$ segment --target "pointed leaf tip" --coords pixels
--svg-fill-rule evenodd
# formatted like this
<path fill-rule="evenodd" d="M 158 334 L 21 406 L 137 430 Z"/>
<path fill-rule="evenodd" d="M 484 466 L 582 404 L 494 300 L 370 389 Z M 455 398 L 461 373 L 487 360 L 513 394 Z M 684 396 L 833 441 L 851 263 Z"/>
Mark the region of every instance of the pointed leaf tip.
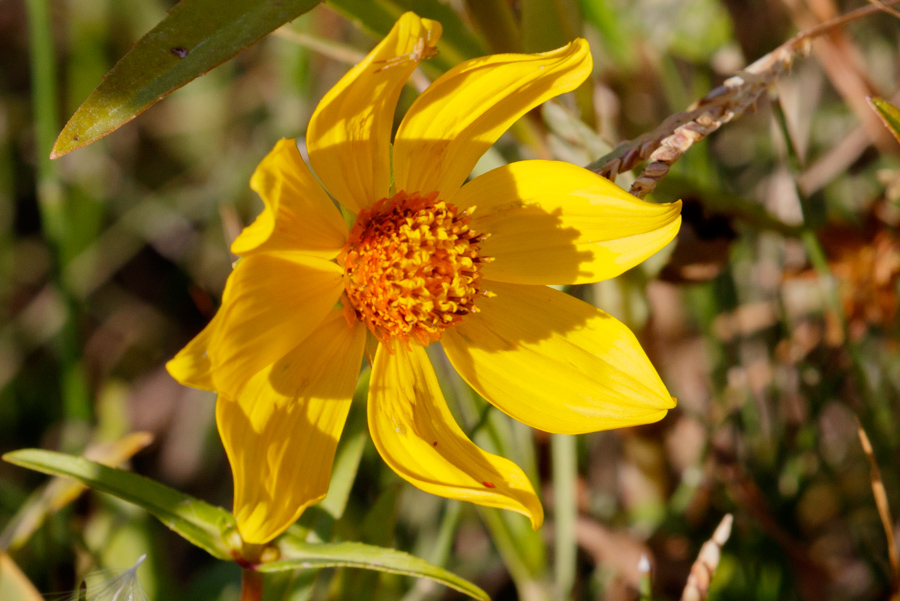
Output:
<path fill-rule="evenodd" d="M 307 543 L 289 534 L 280 538 L 280 549 L 282 556 L 280 560 L 260 565 L 257 569 L 262 572 L 274 572 L 301 569 L 318 569 L 336 567 L 359 568 L 428 579 L 440 583 L 479 601 L 491 601 L 487 593 L 474 584 L 444 569 L 430 563 L 425 560 L 401 551 L 362 543 L 348 542 L 321 544 Z"/>
<path fill-rule="evenodd" d="M 83 458 L 56 452 L 37 449 L 24 449 L 6 453 L 2 457 L 6 462 L 51 475 L 71 478 L 94 489 L 114 496 L 143 508 L 158 518 L 162 523 L 193 544 L 220 559 L 233 560 L 232 550 L 225 539 L 225 532 L 235 530 L 234 520 L 231 514 L 223 509 L 209 504 L 137 474 L 109 467 Z"/>
<path fill-rule="evenodd" d="M 897 141 L 900 142 L 900 109 L 891 103 L 883 99 L 876 97 L 866 97 L 867 101 Z"/>
<path fill-rule="evenodd" d="M 225 3 L 218 0 L 182 0 L 168 12 L 168 16 L 138 42 L 112 69 L 67 123 L 53 147 L 49 158 L 55 159 L 93 142 L 117 129 L 173 91 L 232 57 L 270 32 L 313 8 L 322 0 L 231 0 Z"/>

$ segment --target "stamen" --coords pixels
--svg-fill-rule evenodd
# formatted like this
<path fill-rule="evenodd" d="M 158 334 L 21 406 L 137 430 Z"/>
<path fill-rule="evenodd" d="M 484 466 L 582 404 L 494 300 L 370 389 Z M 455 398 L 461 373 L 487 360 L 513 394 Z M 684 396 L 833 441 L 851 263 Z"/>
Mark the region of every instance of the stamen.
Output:
<path fill-rule="evenodd" d="M 470 213 L 437 198 L 438 192 L 423 195 L 400 192 L 391 198 L 384 198 L 360 212 L 345 247 L 346 297 L 350 306 L 344 310 L 364 322 L 379 341 L 386 343 L 398 340 L 408 345 L 411 341 L 425 346 L 439 340 L 444 330 L 458 322 L 466 315 L 476 311 L 475 300 L 484 293 L 479 286 L 481 264 L 487 259 L 479 254 L 479 243 L 486 238 L 469 229 Z"/>

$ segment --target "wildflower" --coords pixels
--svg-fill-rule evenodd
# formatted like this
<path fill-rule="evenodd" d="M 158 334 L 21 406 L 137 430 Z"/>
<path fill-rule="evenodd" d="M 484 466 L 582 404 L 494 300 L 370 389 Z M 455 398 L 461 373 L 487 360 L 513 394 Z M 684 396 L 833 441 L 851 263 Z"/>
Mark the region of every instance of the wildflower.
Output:
<path fill-rule="evenodd" d="M 293 140 L 282 140 L 260 164 L 250 183 L 265 202 L 265 210 L 236 240 L 231 249 L 242 258 L 226 283 L 222 306 L 209 325 L 167 365 L 172 375 L 186 385 L 218 391 L 217 422 L 235 477 L 234 513 L 243 539 L 254 544 L 271 540 L 326 494 L 336 445 L 346 418 L 365 348 L 374 354 L 367 409 L 370 434 L 382 458 L 403 478 L 426 492 L 523 513 L 536 529 L 544 519 L 541 505 L 524 472 L 509 460 L 483 451 L 468 439 L 451 415 L 424 347 L 438 341 L 461 376 L 496 407 L 530 426 L 551 432 L 574 434 L 657 421 L 675 404 L 631 332 L 614 318 L 547 285 L 592 282 L 616 276 L 659 250 L 675 236 L 680 224 L 680 203 L 660 205 L 639 201 L 600 176 L 579 167 L 555 161 L 525 161 L 501 167 L 465 183 L 477 160 L 515 120 L 547 99 L 574 89 L 589 76 L 592 61 L 584 39 L 548 53 L 495 55 L 467 61 L 438 78 L 410 107 L 390 147 L 393 116 L 401 89 L 419 61 L 434 54 L 441 24 L 406 12 L 383 41 L 326 94 L 311 119 L 306 139 L 311 166 L 330 195 L 356 216 L 351 229 L 307 168 Z"/>

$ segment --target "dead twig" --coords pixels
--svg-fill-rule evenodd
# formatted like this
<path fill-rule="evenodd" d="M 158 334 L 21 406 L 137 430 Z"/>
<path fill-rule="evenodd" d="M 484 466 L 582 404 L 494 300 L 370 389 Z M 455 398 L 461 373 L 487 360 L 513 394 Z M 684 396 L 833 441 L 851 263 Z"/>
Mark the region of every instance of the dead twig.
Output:
<path fill-rule="evenodd" d="M 872 4 L 881 9 L 881 10 L 898 18 L 900 18 L 900 13 L 897 9 L 893 8 L 887 4 L 882 0 L 867 0 Z"/>
<path fill-rule="evenodd" d="M 897 599 L 900 592 L 900 560 L 894 536 L 894 528 L 887 496 L 883 482 L 870 440 L 857 419 L 858 434 L 863 449 L 869 461 L 871 468 L 870 476 L 873 493 L 878 511 L 887 540 L 888 552 L 891 571 L 891 599 Z"/>
<path fill-rule="evenodd" d="M 831 84 L 863 126 L 870 141 L 883 153 L 890 153 L 895 151 L 895 142 L 884 128 L 865 101 L 866 96 L 879 96 L 884 94 L 870 78 L 862 61 L 862 54 L 854 45 L 853 41 L 842 30 L 833 30 L 823 37 L 814 49 L 814 54 Z M 780 0 L 798 28 L 802 30 L 830 20 L 840 14 L 835 0 Z"/>
<path fill-rule="evenodd" d="M 670 166 L 694 144 L 743 113 L 749 107 L 754 105 L 784 71 L 789 68 L 795 59 L 807 53 L 812 40 L 851 22 L 882 11 L 887 6 L 897 4 L 900 0 L 888 0 L 878 5 L 870 5 L 850 12 L 842 16 L 803 31 L 726 81 L 689 107 L 686 111 L 672 115 L 654 130 L 635 139 L 621 144 L 609 154 L 590 164 L 587 168 L 613 181 L 617 175 L 633 169 L 641 162 L 648 161 L 648 165 L 634 183 L 630 191 L 635 196 L 642 198 L 652 191 L 669 170 Z"/>
<path fill-rule="evenodd" d="M 730 514 L 726 514 L 714 532 L 711 538 L 703 545 L 697 558 L 693 565 L 680 601 L 703 601 L 707 598 L 711 582 L 720 561 L 722 548 L 730 536 L 734 517 Z"/>

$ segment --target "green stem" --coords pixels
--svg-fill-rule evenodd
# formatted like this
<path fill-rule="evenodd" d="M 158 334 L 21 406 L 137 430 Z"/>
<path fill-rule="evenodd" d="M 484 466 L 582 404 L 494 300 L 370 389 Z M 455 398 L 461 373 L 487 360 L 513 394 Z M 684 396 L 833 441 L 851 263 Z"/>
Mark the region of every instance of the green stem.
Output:
<path fill-rule="evenodd" d="M 27 0 L 26 4 L 28 17 L 30 60 L 33 92 L 32 96 L 35 126 L 38 199 L 44 233 L 53 244 L 60 245 L 65 232 L 62 188 L 56 171 L 49 157 L 58 126 L 57 117 L 57 93 L 55 60 L 53 46 L 53 34 L 50 23 L 48 0 Z"/>
<path fill-rule="evenodd" d="M 67 223 L 63 186 L 56 168 L 49 157 L 58 129 L 58 114 L 55 58 L 48 0 L 26 0 L 28 20 L 36 143 L 37 195 L 44 236 L 54 249 L 56 256 L 55 274 L 67 315 L 59 337 L 59 349 L 61 365 L 61 387 L 67 424 L 76 427 L 64 436 L 63 446 L 74 450 L 82 446 L 83 436 L 78 427 L 89 420 L 92 414 L 86 376 L 80 358 L 80 338 L 77 327 L 75 299 L 65 285 L 62 277 L 67 255 Z"/>
<path fill-rule="evenodd" d="M 553 470 L 555 560 L 554 570 L 558 599 L 567 599 L 571 594 L 576 576 L 576 566 L 577 544 L 575 536 L 575 528 L 577 513 L 576 499 L 575 495 L 577 474 L 577 439 L 570 435 L 553 434 L 551 438 L 551 450 Z"/>
<path fill-rule="evenodd" d="M 788 163 L 794 175 L 794 183 L 803 216 L 803 222 L 800 236 L 811 263 L 823 284 L 822 288 L 829 310 L 838 322 L 843 335 L 845 349 L 851 359 L 852 373 L 858 381 L 861 394 L 868 408 L 884 408 L 884 404 L 879 402 L 879 396 L 864 367 L 863 360 L 858 344 L 853 341 L 849 334 L 848 326 L 834 276 L 830 268 L 825 251 L 815 230 L 810 202 L 797 183 L 797 176 L 803 163 L 789 130 L 787 117 L 779 100 L 775 97 L 772 103 L 773 111 L 786 144 Z M 889 415 L 882 423 L 893 423 Z"/>

